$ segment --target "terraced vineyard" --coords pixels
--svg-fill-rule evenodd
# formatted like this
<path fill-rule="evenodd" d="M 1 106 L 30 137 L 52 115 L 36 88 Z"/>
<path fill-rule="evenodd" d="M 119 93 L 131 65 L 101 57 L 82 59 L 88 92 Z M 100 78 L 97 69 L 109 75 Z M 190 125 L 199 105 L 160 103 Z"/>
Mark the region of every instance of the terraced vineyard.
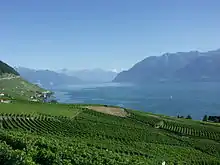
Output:
<path fill-rule="evenodd" d="M 162 128 L 169 131 L 173 131 L 172 132 L 184 135 L 198 137 L 209 139 L 215 140 L 219 142 L 220 142 L 220 129 L 219 127 L 203 126 L 192 126 L 188 124 L 183 124 L 171 121 L 165 121 L 163 125 L 160 127 Z"/>
<path fill-rule="evenodd" d="M 87 105 L 32 104 L 23 102 L 12 105 L 0 105 L 0 164 L 43 164 L 47 165 L 58 164 L 84 164 L 88 165 L 99 164 L 109 164 L 113 165 L 118 164 L 128 165 L 143 164 L 158 165 L 165 161 L 169 165 L 179 164 L 216 165 L 220 164 L 220 127 L 206 124 L 194 121 L 188 121 L 184 119 L 179 120 L 161 116 L 144 113 L 140 113 L 137 111 L 125 110 L 129 114 L 124 117 L 116 116 L 86 109 Z M 24 107 L 29 107 L 29 109 L 25 109 L 20 113 Z M 16 109 L 12 110 L 15 105 Z"/>

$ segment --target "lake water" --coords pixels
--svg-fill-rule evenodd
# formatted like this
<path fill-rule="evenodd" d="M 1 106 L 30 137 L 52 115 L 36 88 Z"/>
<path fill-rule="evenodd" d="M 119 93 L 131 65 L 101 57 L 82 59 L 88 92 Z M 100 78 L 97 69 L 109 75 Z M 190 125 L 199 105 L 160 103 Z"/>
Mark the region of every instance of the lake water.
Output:
<path fill-rule="evenodd" d="M 117 105 L 138 110 L 168 115 L 172 116 L 183 115 L 185 116 L 189 114 L 195 119 L 201 119 L 205 114 L 210 115 L 220 115 L 220 83 L 212 83 L 208 82 L 206 83 L 165 83 L 147 84 L 144 86 L 140 86 L 128 84 L 124 84 L 108 83 L 98 84 L 76 85 L 62 86 L 54 88 L 53 91 L 55 91 L 55 95 L 59 102 L 66 103 L 92 103 L 102 104 Z"/>

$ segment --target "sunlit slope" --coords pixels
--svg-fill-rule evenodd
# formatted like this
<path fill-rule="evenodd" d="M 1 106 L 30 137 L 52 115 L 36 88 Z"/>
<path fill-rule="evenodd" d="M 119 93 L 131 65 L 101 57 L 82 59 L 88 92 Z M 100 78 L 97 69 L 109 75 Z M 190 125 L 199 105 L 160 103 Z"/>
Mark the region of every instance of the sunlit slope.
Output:
<path fill-rule="evenodd" d="M 7 64 L 1 61 L 0 62 L 0 93 L 8 97 L 3 98 L 6 99 L 15 99 L 30 100 L 31 97 L 36 95 L 37 93 L 41 93 L 45 90 L 36 85 L 30 83 L 21 78 L 18 72 L 13 68 Z M 1 97 L 0 99 L 2 99 Z"/>
<path fill-rule="evenodd" d="M 20 99 L 29 100 L 32 95 L 33 97 L 36 93 L 37 92 L 41 92 L 45 91 L 45 90 L 36 85 L 30 83 L 26 81 L 18 76 L 14 76 L 10 77 L 6 77 L 0 78 L 0 93 L 4 93 L 9 95 L 17 99 Z"/>
<path fill-rule="evenodd" d="M 98 109 L 98 111 L 87 109 L 88 105 L 67 105 L 20 102 L 13 104 L 0 104 L 0 125 L 1 129 L 0 134 L 0 146 L 5 149 L 4 158 L 0 160 L 1 164 L 8 163 L 12 159 L 16 163 L 20 161 L 28 162 L 34 164 L 113 164 L 160 164 L 164 161 L 168 164 L 220 164 L 220 127 L 186 119 L 179 119 L 136 111 L 126 110 L 127 115 L 123 117 L 100 112 L 100 109 L 110 108 L 104 106 Z"/>

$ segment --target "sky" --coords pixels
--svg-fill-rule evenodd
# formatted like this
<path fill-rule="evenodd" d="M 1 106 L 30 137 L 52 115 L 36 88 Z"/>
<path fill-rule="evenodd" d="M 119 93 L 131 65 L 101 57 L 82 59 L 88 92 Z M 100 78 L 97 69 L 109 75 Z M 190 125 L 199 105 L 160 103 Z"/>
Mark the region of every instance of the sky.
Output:
<path fill-rule="evenodd" d="M 20 1 L 10 0 L 2 0 L 0 7 L 0 59 L 13 66 L 20 66 L 37 69 L 47 69 L 56 70 L 64 68 L 73 70 L 101 68 L 107 70 L 115 70 L 119 71 L 130 68 L 136 63 L 149 56 L 158 56 L 164 53 L 171 52 L 182 52 L 196 50 L 203 51 L 214 50 L 220 48 L 220 12 L 219 8 L 220 4 L 220 0 L 113 0 L 24 0 Z"/>

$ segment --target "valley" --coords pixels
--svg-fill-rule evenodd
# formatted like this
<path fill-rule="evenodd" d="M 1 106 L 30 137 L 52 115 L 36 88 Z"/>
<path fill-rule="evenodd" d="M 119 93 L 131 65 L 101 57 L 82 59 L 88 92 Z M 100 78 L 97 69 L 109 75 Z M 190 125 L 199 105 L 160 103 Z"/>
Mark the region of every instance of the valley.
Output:
<path fill-rule="evenodd" d="M 184 118 L 134 110 L 134 109 L 97 103 L 93 104 L 89 103 L 77 104 L 70 103 L 66 104 L 53 101 L 46 102 L 43 95 L 47 93 L 52 95 L 52 92 L 46 90 L 23 79 L 18 75 L 13 74 L 14 71 L 8 66 L 7 74 L 1 74 L 2 79 L 0 81 L 1 99 L 11 99 L 11 102 L 0 102 L 0 164 L 45 165 L 64 164 L 68 165 L 72 164 L 77 165 L 87 164 L 88 165 L 101 164 L 116 165 L 114 164 L 133 165 L 153 165 L 157 164 L 180 165 L 186 164 L 195 165 L 216 165 L 220 164 L 220 125 L 207 120 L 207 121 L 192 120 L 190 117 Z M 120 86 L 112 86 L 110 88 L 118 91 Z M 36 95 L 40 95 L 39 99 L 33 100 L 31 98 Z M 123 94 L 129 96 L 125 90 Z M 132 88 L 132 86 L 126 86 L 126 88 Z"/>

